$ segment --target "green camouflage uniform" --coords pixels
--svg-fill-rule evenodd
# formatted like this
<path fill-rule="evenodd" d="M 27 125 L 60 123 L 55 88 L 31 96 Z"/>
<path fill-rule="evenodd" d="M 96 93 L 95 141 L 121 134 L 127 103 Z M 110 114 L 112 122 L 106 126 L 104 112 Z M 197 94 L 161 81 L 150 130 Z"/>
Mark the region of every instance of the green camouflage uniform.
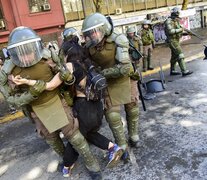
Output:
<path fill-rule="evenodd" d="M 152 55 L 153 47 L 152 47 L 154 43 L 154 36 L 152 31 L 149 27 L 148 29 L 143 28 L 141 31 L 141 37 L 143 45 L 143 56 L 144 54 L 143 61 L 143 70 L 150 69 L 151 67 L 151 63 Z"/>
<path fill-rule="evenodd" d="M 102 48 L 99 50 L 96 49 L 96 47 L 92 48 L 89 48 L 89 52 L 93 61 L 99 66 L 101 67 L 103 75 L 107 78 L 107 83 L 108 85 L 106 95 L 106 108 L 105 115 L 114 136 L 115 140 L 118 145 L 124 149 L 128 148 L 127 147 L 127 142 L 124 134 L 124 130 L 123 125 L 121 119 L 121 108 L 120 104 L 125 106 L 127 125 L 128 123 L 128 129 L 129 139 L 136 142 L 139 139 L 138 134 L 138 119 L 139 111 L 137 102 L 137 98 L 132 94 L 132 86 L 131 81 L 129 75 L 133 70 L 130 60 L 129 56 L 128 51 L 129 46 L 127 38 L 122 34 L 117 34 L 114 32 L 109 36 L 108 36 L 104 43 Z"/>
<path fill-rule="evenodd" d="M 186 70 L 186 68 L 184 60 L 184 55 L 181 48 L 180 43 L 179 41 L 182 36 L 183 30 L 182 26 L 181 26 L 178 18 L 173 19 L 169 17 L 165 22 L 165 31 L 167 38 L 168 44 L 171 50 L 171 61 L 170 59 L 171 67 L 171 72 L 174 71 L 175 71 L 176 63 L 178 62 L 180 68 L 183 74 Z"/>
<path fill-rule="evenodd" d="M 90 151 L 89 147 L 85 139 L 79 131 L 77 121 L 71 115 L 72 113 L 70 109 L 64 101 L 60 101 L 58 88 L 51 91 L 46 91 L 42 92 L 45 88 L 42 82 L 47 82 L 51 80 L 54 76 L 49 65 L 42 59 L 36 64 L 30 67 L 24 68 L 16 66 L 8 60 L 9 65 L 5 64 L 0 72 L 0 85 L 0 89 L 2 93 L 8 102 L 14 105 L 21 107 L 29 104 L 32 108 L 35 113 L 36 114 L 32 113 L 36 126 L 46 140 L 47 143 L 61 156 L 63 156 L 64 150 L 64 145 L 59 135 L 59 131 L 61 130 L 65 136 L 73 146 L 84 158 L 86 166 L 90 171 L 95 172 L 99 172 L 100 170 L 99 166 L 96 160 Z M 17 88 L 12 89 L 8 83 L 8 74 L 16 75 L 20 75 L 21 77 L 33 79 L 38 79 L 37 83 L 32 87 L 29 88 L 27 85 L 22 85 Z M 52 113 L 52 115 L 48 117 L 48 113 Z"/>

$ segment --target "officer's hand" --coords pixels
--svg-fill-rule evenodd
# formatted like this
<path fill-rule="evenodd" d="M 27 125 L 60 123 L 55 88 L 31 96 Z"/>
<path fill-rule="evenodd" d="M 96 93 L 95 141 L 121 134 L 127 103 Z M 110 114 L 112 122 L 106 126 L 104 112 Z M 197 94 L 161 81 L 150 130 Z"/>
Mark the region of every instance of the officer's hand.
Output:
<path fill-rule="evenodd" d="M 140 79 L 140 73 L 139 75 L 138 71 L 134 71 L 136 72 L 133 72 L 129 74 L 130 78 L 136 81 L 139 81 Z"/>
<path fill-rule="evenodd" d="M 32 96 L 33 95 L 35 97 L 40 95 L 46 88 L 46 83 L 42 80 L 37 80 L 37 81 L 34 86 L 31 86 L 29 90 Z"/>
<path fill-rule="evenodd" d="M 11 105 L 15 105 L 14 101 L 15 103 L 15 98 L 12 96 L 8 96 L 10 97 L 7 97 L 6 101 Z"/>
<path fill-rule="evenodd" d="M 68 82 L 72 80 L 73 78 L 73 76 L 71 72 L 66 68 L 62 67 L 61 69 L 60 67 L 59 73 L 60 79 L 65 82 Z"/>

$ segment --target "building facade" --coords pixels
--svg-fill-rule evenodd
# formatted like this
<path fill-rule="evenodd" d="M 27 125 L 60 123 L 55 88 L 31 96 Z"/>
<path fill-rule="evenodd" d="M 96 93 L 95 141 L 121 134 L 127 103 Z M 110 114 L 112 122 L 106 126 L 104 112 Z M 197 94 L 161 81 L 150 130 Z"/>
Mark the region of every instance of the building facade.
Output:
<path fill-rule="evenodd" d="M 9 35 L 13 28 L 20 26 L 27 26 L 37 31 L 44 41 L 48 41 L 55 40 L 60 41 L 60 34 L 64 27 L 76 27 L 80 32 L 83 19 L 88 15 L 96 11 L 92 0 L 0 0 L 0 48 L 7 43 Z M 101 11 L 106 15 L 110 15 L 113 20 L 115 28 L 119 29 L 120 31 L 125 32 L 125 29 L 129 26 L 135 26 L 139 30 L 141 22 L 145 19 L 147 15 L 157 22 L 154 27 L 155 27 L 154 32 L 158 41 L 165 38 L 162 32 L 162 23 L 169 14 L 170 10 L 173 6 L 181 6 L 183 0 L 103 0 L 101 7 Z M 207 0 L 189 0 L 188 10 L 184 13 L 184 24 L 191 28 L 206 27 L 207 15 L 206 8 L 207 10 Z"/>
<path fill-rule="evenodd" d="M 0 0 L 0 44 L 4 44 L 7 43 L 9 34 L 15 27 L 20 26 L 25 26 L 30 27 L 36 31 L 40 35 L 47 40 L 48 39 L 57 39 L 61 32 L 64 27 L 65 22 L 64 15 L 62 8 L 61 0 Z"/>

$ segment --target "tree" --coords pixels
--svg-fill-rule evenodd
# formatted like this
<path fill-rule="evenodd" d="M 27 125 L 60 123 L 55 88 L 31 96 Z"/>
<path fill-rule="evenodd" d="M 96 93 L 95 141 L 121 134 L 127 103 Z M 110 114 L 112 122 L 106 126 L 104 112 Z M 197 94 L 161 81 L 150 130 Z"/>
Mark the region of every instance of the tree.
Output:
<path fill-rule="evenodd" d="M 187 8 L 187 7 L 189 0 L 183 0 L 182 9 L 182 10 L 186 10 Z"/>
<path fill-rule="evenodd" d="M 102 13 L 101 12 L 101 7 L 103 4 L 103 0 L 93 0 L 94 6 L 95 4 L 96 12 Z"/>

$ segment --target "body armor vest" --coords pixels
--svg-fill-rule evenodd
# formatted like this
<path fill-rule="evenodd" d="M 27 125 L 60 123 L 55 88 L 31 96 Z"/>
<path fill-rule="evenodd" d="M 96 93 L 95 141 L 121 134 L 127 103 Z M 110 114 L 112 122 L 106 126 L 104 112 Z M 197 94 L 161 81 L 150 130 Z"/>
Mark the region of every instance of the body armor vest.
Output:
<path fill-rule="evenodd" d="M 106 42 L 104 45 L 103 49 L 100 51 L 99 51 L 94 48 L 90 49 L 89 51 L 93 61 L 99 65 L 102 69 L 108 68 L 114 66 L 116 64 L 115 60 L 116 48 L 116 44 L 113 42 Z"/>
<path fill-rule="evenodd" d="M 169 32 L 169 30 L 165 28 L 165 32 L 168 39 L 168 41 L 173 40 L 180 41 L 178 40 L 182 37 L 182 33 L 169 34 L 168 30 Z M 174 29 L 178 29 L 182 28 L 182 27 L 178 21 L 176 20 L 174 20 L 170 18 L 166 21 L 166 23 L 170 23 L 170 24 L 173 30 Z"/>
<path fill-rule="evenodd" d="M 137 49 L 139 50 L 139 44 L 138 39 L 134 38 L 128 38 L 129 42 Z"/>
<path fill-rule="evenodd" d="M 130 83 L 130 78 L 127 76 L 121 76 L 117 78 L 111 78 L 107 79 L 107 85 L 108 83 L 107 90 L 108 92 L 113 105 L 117 105 L 126 104 L 130 102 L 131 102 L 131 98 Z M 116 55 L 116 47 L 117 47 L 116 43 L 112 41 L 113 42 L 105 42 L 105 43 L 102 50 L 99 51 L 94 48 L 89 49 L 90 54 L 92 59 L 95 63 L 101 67 L 101 69 L 106 69 L 112 67 L 116 64 L 117 64 L 115 57 Z"/>
<path fill-rule="evenodd" d="M 53 77 L 54 76 L 49 66 L 43 59 L 36 64 L 30 67 L 25 68 L 25 67 L 22 68 L 17 66 L 13 69 L 12 73 L 14 76 L 19 75 L 24 78 L 38 80 L 42 80 L 46 82 L 49 82 Z M 31 102 L 31 105 L 39 105 L 44 103 L 48 101 L 53 97 L 58 94 L 58 88 L 55 89 L 51 91 L 45 91 L 35 100 Z M 21 92 L 24 92 L 28 90 L 30 86 L 26 85 L 21 85 L 19 86 L 18 86 Z"/>
<path fill-rule="evenodd" d="M 144 47 L 145 46 L 152 44 L 154 40 L 154 37 L 152 32 L 151 29 L 142 29 L 141 36 Z"/>

